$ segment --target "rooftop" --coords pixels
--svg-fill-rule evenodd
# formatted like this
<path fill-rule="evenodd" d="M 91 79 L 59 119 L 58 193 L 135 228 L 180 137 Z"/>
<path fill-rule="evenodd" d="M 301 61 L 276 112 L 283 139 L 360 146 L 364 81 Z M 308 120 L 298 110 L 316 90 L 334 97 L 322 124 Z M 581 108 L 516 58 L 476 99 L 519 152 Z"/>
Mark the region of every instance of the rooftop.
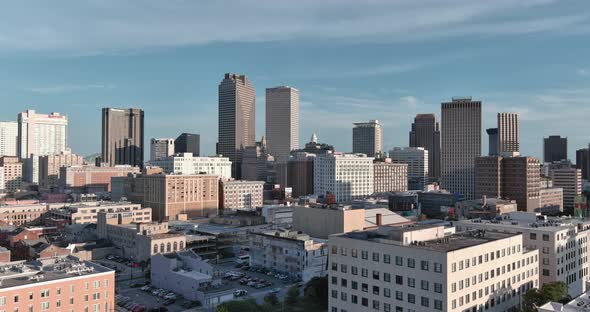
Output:
<path fill-rule="evenodd" d="M 467 225 L 471 223 L 484 224 L 490 224 L 496 227 L 517 228 L 534 228 L 541 231 L 555 232 L 556 231 L 572 228 L 578 228 L 578 230 L 585 230 L 590 229 L 590 219 L 586 218 L 582 219 L 567 217 L 549 217 L 533 212 L 513 212 L 502 215 L 502 217 L 491 220 L 474 219 L 458 221 L 459 223 Z"/>
<path fill-rule="evenodd" d="M 385 244 L 403 246 L 410 248 L 423 249 L 441 252 L 449 252 L 465 248 L 467 248 L 517 235 L 505 233 L 480 231 L 471 231 L 448 235 L 440 235 L 444 231 L 444 227 L 439 225 L 409 225 L 405 226 L 382 226 L 373 230 L 345 233 L 337 236 L 348 238 Z M 412 241 L 410 233 L 417 231 L 429 231 L 431 232 L 438 231 L 438 236 L 430 239 L 419 241 Z M 406 244 L 402 238 L 410 237 L 410 242 Z"/>
<path fill-rule="evenodd" d="M 590 290 L 564 305 L 560 303 L 554 302 L 549 302 L 539 307 L 539 312 L 551 312 L 555 311 L 566 312 L 586 312 L 590 311 Z"/>
<path fill-rule="evenodd" d="M 0 289 L 4 289 L 26 285 L 32 285 L 36 283 L 52 281 L 56 281 L 69 278 L 111 272 L 114 274 L 114 270 L 112 270 L 94 263 L 86 261 L 80 261 L 72 257 L 58 259 L 53 259 L 49 262 L 33 261 L 35 262 L 13 262 L 0 265 Z"/>

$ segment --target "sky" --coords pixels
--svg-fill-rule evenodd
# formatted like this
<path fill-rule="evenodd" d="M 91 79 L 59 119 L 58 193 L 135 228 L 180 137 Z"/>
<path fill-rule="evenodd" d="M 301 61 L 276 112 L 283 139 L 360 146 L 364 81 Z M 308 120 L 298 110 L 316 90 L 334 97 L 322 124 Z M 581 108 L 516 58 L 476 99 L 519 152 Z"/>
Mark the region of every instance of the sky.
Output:
<path fill-rule="evenodd" d="M 19 112 L 29 108 L 43 113 L 58 112 L 69 117 L 68 142 L 74 153 L 88 155 L 100 151 L 101 107 L 138 107 L 145 110 L 146 143 L 152 137 L 175 137 L 182 132 L 200 133 L 202 154 L 214 154 L 217 137 L 217 87 L 226 72 L 246 74 L 255 86 L 257 94 L 256 137 L 264 135 L 264 89 L 283 84 L 300 89 L 300 145 L 308 142 L 313 132 L 317 132 L 319 141 L 332 144 L 340 151 L 352 151 L 352 123 L 378 118 L 383 125 L 385 149 L 408 145 L 408 132 L 414 116 L 419 113 L 435 113 L 440 119 L 440 103 L 454 96 L 468 96 L 483 102 L 482 153 L 488 152 L 485 128 L 495 127 L 497 112 L 519 112 L 521 121 L 521 154 L 542 157 L 542 137 L 550 135 L 568 136 L 569 159 L 575 160 L 575 150 L 588 146 L 590 139 L 590 6 L 586 0 L 553 1 L 547 0 L 445 0 L 402 1 L 356 0 L 254 0 L 182 1 L 64 0 L 59 6 L 47 1 L 17 1 L 3 4 L 0 14 L 0 120 L 15 120 Z"/>

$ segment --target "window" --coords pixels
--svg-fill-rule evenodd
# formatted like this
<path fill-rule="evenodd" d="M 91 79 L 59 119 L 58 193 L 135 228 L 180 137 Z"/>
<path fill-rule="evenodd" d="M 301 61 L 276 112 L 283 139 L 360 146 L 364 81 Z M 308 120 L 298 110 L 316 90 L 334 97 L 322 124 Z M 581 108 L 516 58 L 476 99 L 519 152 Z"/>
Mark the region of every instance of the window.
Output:
<path fill-rule="evenodd" d="M 391 290 L 389 288 L 385 288 L 383 289 L 384 295 L 384 297 L 388 297 L 387 298 L 391 297 Z"/>
<path fill-rule="evenodd" d="M 373 279 L 378 280 L 380 279 L 380 273 L 377 271 L 373 270 L 372 274 L 373 278 Z"/>
<path fill-rule="evenodd" d="M 378 310 L 379 310 L 379 301 L 375 300 L 372 301 L 373 305 L 373 309 Z"/>
<path fill-rule="evenodd" d="M 347 256 L 347 248 L 343 247 L 341 247 L 341 255 L 343 256 Z"/>
<path fill-rule="evenodd" d="M 408 294 L 407 297 L 407 301 L 410 303 L 415 304 L 415 295 L 413 294 Z"/>
<path fill-rule="evenodd" d="M 341 286 L 343 287 L 347 287 L 347 279 L 341 279 Z"/>
<path fill-rule="evenodd" d="M 413 278 L 408 278 L 408 287 L 415 288 L 415 279 Z"/>
<path fill-rule="evenodd" d="M 343 264 L 341 264 L 341 272 L 343 273 L 347 273 L 347 265 Z"/>
<path fill-rule="evenodd" d="M 364 268 L 361 268 L 361 273 L 362 277 L 368 277 L 368 269 Z"/>
<path fill-rule="evenodd" d="M 401 285 L 403 285 L 403 277 L 399 275 L 396 275 L 395 280 L 396 284 Z"/>
<path fill-rule="evenodd" d="M 403 257 L 399 256 L 396 256 L 395 259 L 395 264 L 399 266 L 402 266 L 403 264 Z"/>
<path fill-rule="evenodd" d="M 422 295 L 421 300 L 421 305 L 425 307 L 429 307 L 429 298 L 427 297 L 423 297 Z"/>
<path fill-rule="evenodd" d="M 368 251 L 363 251 L 365 250 L 361 251 L 361 258 L 365 260 L 369 259 L 368 258 Z"/>
<path fill-rule="evenodd" d="M 429 265 L 428 261 L 423 261 L 425 260 L 421 261 L 421 269 L 427 271 L 429 270 Z"/>
<path fill-rule="evenodd" d="M 425 280 L 422 280 L 421 283 L 421 289 L 424 290 L 429 290 L 429 282 Z"/>
<path fill-rule="evenodd" d="M 396 291 L 396 299 L 402 301 L 403 301 L 403 292 L 399 291 Z"/>
<path fill-rule="evenodd" d="M 368 292 L 368 284 L 364 283 L 362 283 L 361 288 L 362 286 L 361 290 L 364 292 Z"/>
<path fill-rule="evenodd" d="M 391 307 L 389 303 L 384 303 L 384 312 L 391 312 Z"/>
<path fill-rule="evenodd" d="M 408 267 L 413 268 L 415 267 L 415 260 L 412 258 L 408 258 L 407 261 Z"/>
<path fill-rule="evenodd" d="M 373 294 L 375 295 L 379 295 L 380 291 L 380 290 L 379 286 L 373 286 L 372 289 Z"/>
<path fill-rule="evenodd" d="M 549 241 L 549 234 L 543 234 L 542 237 L 543 241 Z"/>
<path fill-rule="evenodd" d="M 337 290 L 332 290 L 331 293 L 332 298 L 338 298 L 338 294 Z"/>
<path fill-rule="evenodd" d="M 372 260 L 378 262 L 380 257 L 379 253 L 377 253 L 373 252 L 372 255 Z"/>
<path fill-rule="evenodd" d="M 358 275 L 358 268 L 355 266 L 351 266 L 351 271 L 352 275 Z"/>
<path fill-rule="evenodd" d="M 5 306 L 6 304 L 6 297 L 2 296 L 1 298 L 0 296 L 0 306 Z"/>
<path fill-rule="evenodd" d="M 358 297 L 355 295 L 351 295 L 351 302 L 354 304 L 358 304 Z"/>
<path fill-rule="evenodd" d="M 358 252 L 357 249 L 351 249 L 351 256 L 355 258 L 359 257 L 358 256 Z"/>
<path fill-rule="evenodd" d="M 383 262 L 387 264 L 390 264 L 391 260 L 390 261 L 391 256 L 388 254 L 384 254 L 383 257 Z"/>
<path fill-rule="evenodd" d="M 93 285 L 94 287 L 94 289 L 96 289 L 100 288 L 100 281 L 94 281 Z"/>
<path fill-rule="evenodd" d="M 41 310 L 43 311 L 45 310 L 49 310 L 49 306 L 50 306 L 49 302 L 42 302 L 41 305 Z"/>
<path fill-rule="evenodd" d="M 452 263 L 451 266 L 451 270 L 453 273 L 456 272 L 456 263 Z"/>
<path fill-rule="evenodd" d="M 49 290 L 47 289 L 45 289 L 41 291 L 41 298 L 44 298 L 49 297 Z"/>
<path fill-rule="evenodd" d="M 435 298 L 434 303 L 434 308 L 437 310 L 441 310 L 442 312 L 442 301 L 440 300 L 436 300 Z"/>
<path fill-rule="evenodd" d="M 358 288 L 358 282 L 356 281 L 351 281 L 351 287 L 353 290 L 357 290 Z"/>
<path fill-rule="evenodd" d="M 438 263 L 434 263 L 434 271 L 438 273 L 442 273 L 442 264 Z"/>
<path fill-rule="evenodd" d="M 361 300 L 361 304 L 364 306 L 368 306 L 368 299 L 363 297 Z"/>
<path fill-rule="evenodd" d="M 389 273 L 384 273 L 383 276 L 383 280 L 386 282 L 391 282 L 391 274 Z"/>
<path fill-rule="evenodd" d="M 338 264 L 333 262 L 332 265 L 332 271 L 338 271 Z"/>
<path fill-rule="evenodd" d="M 434 283 L 434 291 L 437 293 L 442 293 L 442 284 L 438 283 Z"/>

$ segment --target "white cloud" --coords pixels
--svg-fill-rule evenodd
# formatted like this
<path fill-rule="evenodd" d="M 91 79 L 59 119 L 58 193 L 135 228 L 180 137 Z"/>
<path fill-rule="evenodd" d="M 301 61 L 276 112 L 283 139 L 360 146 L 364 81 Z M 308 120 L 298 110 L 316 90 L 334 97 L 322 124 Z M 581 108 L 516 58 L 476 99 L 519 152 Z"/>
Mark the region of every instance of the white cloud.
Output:
<path fill-rule="evenodd" d="M 298 40 L 335 40 L 387 42 L 394 42 L 466 35 L 509 35 L 547 32 L 564 33 L 568 30 L 575 31 L 588 25 L 588 16 L 573 10 L 569 10 L 561 3 L 549 0 L 501 0 L 489 1 L 457 0 L 439 1 L 435 0 L 413 1 L 374 0 L 367 2 L 351 0 L 298 0 L 268 0 L 182 1 L 178 0 L 162 1 L 153 0 L 139 1 L 124 0 L 76 1 L 63 1 L 59 6 L 49 2 L 39 1 L 35 4 L 16 2 L 4 5 L 0 15 L 0 49 L 5 51 L 36 50 L 66 50 L 72 53 L 88 54 L 158 47 L 179 46 L 220 42 L 252 42 Z M 402 70 L 395 66 L 381 69 L 388 72 Z"/>
<path fill-rule="evenodd" d="M 113 85 L 93 84 L 78 85 L 76 84 L 65 84 L 61 85 L 57 85 L 39 87 L 27 88 L 26 90 L 33 93 L 44 94 L 59 94 L 64 93 L 85 91 L 89 90 L 98 89 L 111 89 L 115 87 Z"/>
<path fill-rule="evenodd" d="M 590 75 L 590 71 L 584 68 L 581 68 L 577 69 L 576 73 L 581 76 L 586 76 Z"/>

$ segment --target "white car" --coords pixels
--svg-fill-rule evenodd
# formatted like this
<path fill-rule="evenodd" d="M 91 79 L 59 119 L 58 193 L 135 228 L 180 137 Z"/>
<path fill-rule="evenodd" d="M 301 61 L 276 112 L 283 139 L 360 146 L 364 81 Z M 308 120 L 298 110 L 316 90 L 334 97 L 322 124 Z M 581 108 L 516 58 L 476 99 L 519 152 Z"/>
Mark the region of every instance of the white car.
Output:
<path fill-rule="evenodd" d="M 247 295 L 248 292 L 246 290 L 242 289 L 238 289 L 234 291 L 234 295 L 235 297 L 239 297 Z"/>

